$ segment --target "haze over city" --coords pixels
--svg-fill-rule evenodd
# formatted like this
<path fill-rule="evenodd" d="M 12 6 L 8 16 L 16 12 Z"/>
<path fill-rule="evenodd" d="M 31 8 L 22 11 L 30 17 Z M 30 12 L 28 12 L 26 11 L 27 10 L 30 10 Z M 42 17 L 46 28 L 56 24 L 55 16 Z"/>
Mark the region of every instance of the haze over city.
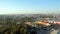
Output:
<path fill-rule="evenodd" d="M 59 14 L 60 12 L 60 0 L 55 1 L 57 0 L 0 0 L 0 14 L 50 14 L 48 13 L 52 14 L 51 13 Z"/>
<path fill-rule="evenodd" d="M 0 0 L 0 34 L 60 34 L 60 0 Z"/>

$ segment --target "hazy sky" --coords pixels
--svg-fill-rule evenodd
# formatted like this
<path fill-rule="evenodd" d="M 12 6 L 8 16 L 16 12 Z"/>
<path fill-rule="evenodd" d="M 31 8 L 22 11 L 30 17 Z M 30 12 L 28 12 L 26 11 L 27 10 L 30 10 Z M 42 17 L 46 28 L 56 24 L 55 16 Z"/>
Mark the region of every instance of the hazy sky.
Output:
<path fill-rule="evenodd" d="M 51 13 L 60 13 L 60 0 L 0 0 L 0 14 L 41 14 L 46 13 L 44 14 Z"/>

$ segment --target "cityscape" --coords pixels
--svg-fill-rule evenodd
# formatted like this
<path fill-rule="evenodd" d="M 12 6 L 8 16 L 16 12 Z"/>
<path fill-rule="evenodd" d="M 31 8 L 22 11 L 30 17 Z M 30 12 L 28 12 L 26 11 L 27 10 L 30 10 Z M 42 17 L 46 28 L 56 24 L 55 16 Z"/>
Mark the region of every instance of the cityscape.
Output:
<path fill-rule="evenodd" d="M 59 14 L 57 15 L 52 14 L 54 15 L 51 14 L 47 15 L 48 14 L 14 14 L 16 15 L 12 14 L 14 15 L 0 15 L 0 34 L 56 34 L 60 32 L 60 19 L 58 18 L 59 16 Z"/>
<path fill-rule="evenodd" d="M 60 0 L 0 0 L 0 34 L 60 34 Z"/>

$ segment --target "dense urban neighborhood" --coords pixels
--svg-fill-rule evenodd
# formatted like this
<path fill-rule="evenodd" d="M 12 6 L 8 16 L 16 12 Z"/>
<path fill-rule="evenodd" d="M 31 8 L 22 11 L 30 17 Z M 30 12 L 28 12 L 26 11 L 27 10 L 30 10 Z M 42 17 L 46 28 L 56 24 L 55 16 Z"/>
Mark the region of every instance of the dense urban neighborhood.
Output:
<path fill-rule="evenodd" d="M 60 34 L 60 0 L 0 0 L 0 34 Z"/>
<path fill-rule="evenodd" d="M 54 15 L 50 14 L 46 15 L 48 14 L 19 14 L 17 15 L 0 15 L 0 34 L 57 34 L 58 33 L 59 34 L 60 28 L 60 21 L 59 17 L 60 17 L 59 15 L 56 15 L 52 14 Z"/>

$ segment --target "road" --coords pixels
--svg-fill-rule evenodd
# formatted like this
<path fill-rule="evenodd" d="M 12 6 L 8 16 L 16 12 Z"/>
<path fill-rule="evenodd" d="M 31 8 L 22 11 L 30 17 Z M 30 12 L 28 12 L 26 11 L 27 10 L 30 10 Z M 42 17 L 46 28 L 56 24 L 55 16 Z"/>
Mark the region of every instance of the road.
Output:
<path fill-rule="evenodd" d="M 60 26 L 54 26 L 58 29 L 54 29 L 51 33 L 52 34 L 60 34 L 59 31 L 60 33 Z"/>
<path fill-rule="evenodd" d="M 55 25 L 54 28 L 51 27 L 51 28 L 50 27 L 46 29 L 49 29 L 50 28 L 50 30 L 43 30 L 42 28 L 41 30 L 37 31 L 38 33 L 37 34 L 60 34 L 60 33 L 58 33 L 60 31 L 60 26 Z M 53 29 L 53 30 L 52 29 Z"/>

